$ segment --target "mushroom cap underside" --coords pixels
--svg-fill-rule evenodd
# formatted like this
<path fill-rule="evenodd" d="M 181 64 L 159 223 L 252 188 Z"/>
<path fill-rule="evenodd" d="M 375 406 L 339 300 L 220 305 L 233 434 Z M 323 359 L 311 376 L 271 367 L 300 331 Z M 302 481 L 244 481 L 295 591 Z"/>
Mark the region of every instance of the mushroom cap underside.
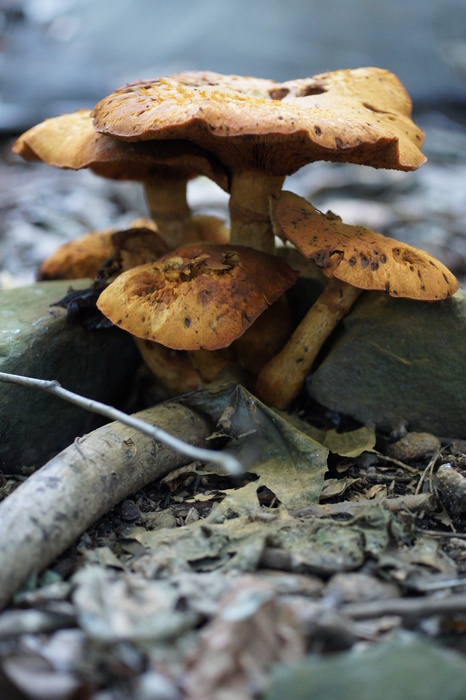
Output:
<path fill-rule="evenodd" d="M 271 213 L 276 235 L 291 242 L 305 257 L 312 260 L 327 277 L 335 277 L 359 289 L 384 291 L 393 296 L 429 301 L 444 299 L 457 291 L 459 286 L 456 278 L 442 263 L 428 253 L 364 227 L 345 224 L 340 218 L 330 212 L 324 214 L 316 209 L 306 200 L 291 192 L 284 191 L 271 202 Z"/>
<path fill-rule="evenodd" d="M 279 258 L 241 246 L 197 244 L 181 247 L 151 264 L 139 266 L 120 275 L 99 297 L 98 308 L 116 325 L 138 337 L 158 342 L 175 350 L 215 350 L 226 347 L 243 334 L 259 315 L 295 283 L 298 274 Z"/>
<path fill-rule="evenodd" d="M 142 181 L 157 177 L 188 179 L 198 175 L 205 175 L 215 182 L 224 190 L 228 192 L 228 171 L 215 155 L 206 151 L 194 143 L 183 140 L 177 140 L 142 143 L 128 143 L 107 135 L 98 133 L 94 128 L 89 109 L 75 112 L 44 120 L 27 131 L 16 140 L 12 147 L 12 151 L 29 161 L 41 161 L 56 167 L 76 170 L 89 168 L 102 177 L 119 180 L 131 180 Z"/>
<path fill-rule="evenodd" d="M 150 81 L 140 81 L 121 88 L 99 102 L 93 112 L 96 130 L 130 141 L 172 138 L 189 139 L 215 153 L 221 161 L 231 166 L 265 170 L 271 174 L 288 175 L 315 159 L 355 163 L 411 171 L 426 161 L 420 150 L 424 134 L 411 120 L 411 100 L 398 78 L 390 72 L 379 68 L 362 68 L 330 72 L 307 78 L 279 83 L 272 80 L 189 71 Z"/>

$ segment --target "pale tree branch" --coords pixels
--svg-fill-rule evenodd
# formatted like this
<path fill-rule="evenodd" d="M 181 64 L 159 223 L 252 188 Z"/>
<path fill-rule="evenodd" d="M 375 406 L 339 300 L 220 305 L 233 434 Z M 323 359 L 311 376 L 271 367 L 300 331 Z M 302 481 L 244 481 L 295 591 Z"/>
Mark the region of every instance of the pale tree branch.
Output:
<path fill-rule="evenodd" d="M 48 392 L 93 413 L 99 414 L 113 421 L 118 421 L 143 433 L 150 437 L 163 443 L 192 459 L 204 462 L 214 462 L 218 464 L 229 474 L 238 474 L 243 472 L 241 464 L 234 456 L 224 452 L 207 449 L 191 445 L 165 431 L 134 416 L 125 413 L 115 408 L 95 400 L 87 398 L 63 388 L 57 380 L 45 380 L 7 373 L 0 371 L 0 381 L 15 384 Z"/>

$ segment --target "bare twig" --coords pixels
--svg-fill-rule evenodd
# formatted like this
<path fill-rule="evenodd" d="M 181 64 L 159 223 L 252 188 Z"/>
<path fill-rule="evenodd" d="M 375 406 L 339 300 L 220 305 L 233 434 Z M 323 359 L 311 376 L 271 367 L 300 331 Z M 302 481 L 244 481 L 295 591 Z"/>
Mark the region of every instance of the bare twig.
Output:
<path fill-rule="evenodd" d="M 433 470 L 437 459 L 440 453 L 440 450 L 437 450 L 430 460 L 423 472 L 416 489 L 415 494 L 417 495 L 421 493 L 422 487 L 427 475 L 429 476 L 429 491 L 433 494 L 432 476 Z"/>
<path fill-rule="evenodd" d="M 157 427 L 112 407 L 92 399 L 87 398 L 65 389 L 55 380 L 44 380 L 7 373 L 0 371 L 0 381 L 42 390 L 50 393 L 91 412 L 99 414 L 114 421 L 118 421 L 166 444 L 181 453 L 194 460 L 200 460 L 204 462 L 214 462 L 220 464 L 228 474 L 240 474 L 243 470 L 240 463 L 234 456 L 226 453 L 193 446 Z"/>
<path fill-rule="evenodd" d="M 446 598 L 438 598 L 434 596 L 421 598 L 416 598 L 373 601 L 362 603 L 354 603 L 343 605 L 339 610 L 344 614 L 354 619 L 366 619 L 379 617 L 387 615 L 394 615 L 406 618 L 418 618 L 436 615 L 450 615 L 466 612 L 466 595 L 453 595 Z"/>

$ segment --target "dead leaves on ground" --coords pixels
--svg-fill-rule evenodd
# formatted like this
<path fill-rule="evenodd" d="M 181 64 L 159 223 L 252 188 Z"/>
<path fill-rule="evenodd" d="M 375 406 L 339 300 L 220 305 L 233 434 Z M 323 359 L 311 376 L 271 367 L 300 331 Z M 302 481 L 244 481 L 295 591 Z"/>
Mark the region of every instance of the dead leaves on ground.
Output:
<path fill-rule="evenodd" d="M 0 662 L 7 686 L 27 691 L 36 683 L 51 695 L 57 681 L 63 683 L 60 698 L 94 697 L 100 685 L 132 697 L 164 697 L 197 700 L 245 700 L 265 696 L 292 695 L 294 674 L 277 676 L 274 669 L 281 666 L 306 669 L 309 652 L 333 652 L 352 649 L 356 642 L 379 642 L 403 627 L 405 595 L 414 593 L 427 607 L 438 604 L 438 590 L 453 601 L 463 599 L 466 544 L 447 512 L 439 509 L 433 490 L 438 487 L 439 498 L 447 498 L 452 490 L 444 479 L 462 479 L 464 457 L 435 449 L 434 454 L 390 456 L 369 425 L 347 433 L 317 430 L 304 421 L 271 411 L 243 389 L 234 386 L 185 396 L 184 403 L 209 416 L 216 427 L 211 443 L 235 453 L 248 470 L 241 478 L 224 476 L 215 465 L 193 464 L 180 468 L 115 511 L 108 526 L 104 521 L 80 539 L 80 565 L 68 581 L 55 574 L 17 598 L 21 608 L 0 615 L 0 638 L 16 651 Z M 326 655 L 313 655 L 314 663 L 325 665 Z M 452 626 L 461 618 L 450 611 L 448 619 Z M 451 517 L 460 518 L 456 502 Z"/>

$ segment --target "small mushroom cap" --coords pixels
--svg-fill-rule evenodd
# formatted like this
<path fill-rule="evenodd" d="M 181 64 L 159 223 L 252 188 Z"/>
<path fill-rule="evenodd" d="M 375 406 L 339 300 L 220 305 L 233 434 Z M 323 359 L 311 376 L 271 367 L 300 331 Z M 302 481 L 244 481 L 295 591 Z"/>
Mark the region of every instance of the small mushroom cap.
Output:
<path fill-rule="evenodd" d="M 323 214 L 304 199 L 291 192 L 284 191 L 272 202 L 271 211 L 275 234 L 294 244 L 305 257 L 313 260 L 327 277 L 334 277 L 360 289 L 386 291 L 392 296 L 429 301 L 443 299 L 458 291 L 458 282 L 452 273 L 439 261 L 428 253 L 361 226 L 344 224 L 339 217 L 330 212 Z"/>
<path fill-rule="evenodd" d="M 199 244 L 181 247 L 151 264 L 142 265 L 120 275 L 99 297 L 98 307 L 113 323 L 138 337 L 154 341 L 177 350 L 215 350 L 226 347 L 243 334 L 259 315 L 295 283 L 297 274 L 283 261 L 276 257 L 245 247 L 208 244 Z"/>
<path fill-rule="evenodd" d="M 388 71 L 377 68 L 332 71 L 308 78 L 279 83 L 272 80 L 204 72 L 184 72 L 152 81 L 136 82 L 118 90 L 98 103 L 93 112 L 96 130 L 129 141 L 160 139 L 188 139 L 217 154 L 221 161 L 235 168 L 258 169 L 279 177 L 291 174 L 307 163 L 318 160 L 348 162 L 402 170 L 413 170 L 426 161 L 420 150 L 424 133 L 411 122 L 411 100 L 397 77 Z"/>
<path fill-rule="evenodd" d="M 45 120 L 30 129 L 17 139 L 12 148 L 13 152 L 30 161 L 41 161 L 56 167 L 76 170 L 89 168 L 102 177 L 118 180 L 130 180 L 143 181 L 162 176 L 169 178 L 189 178 L 199 175 L 205 175 L 214 181 L 225 190 L 228 190 L 228 174 L 226 169 L 213 154 L 207 152 L 193 143 L 181 140 L 155 143 L 127 143 L 95 131 L 89 110 L 80 110 L 74 113 L 67 114 Z"/>
<path fill-rule="evenodd" d="M 153 221 L 146 219 L 134 220 L 130 229 L 124 230 L 119 230 L 112 228 L 101 231 L 95 231 L 82 236 L 61 246 L 41 264 L 38 273 L 38 280 L 69 279 L 94 278 L 105 263 L 111 259 L 118 258 L 123 269 L 127 269 L 136 265 L 156 259 L 167 251 L 167 246 L 156 232 L 156 228 Z"/>

